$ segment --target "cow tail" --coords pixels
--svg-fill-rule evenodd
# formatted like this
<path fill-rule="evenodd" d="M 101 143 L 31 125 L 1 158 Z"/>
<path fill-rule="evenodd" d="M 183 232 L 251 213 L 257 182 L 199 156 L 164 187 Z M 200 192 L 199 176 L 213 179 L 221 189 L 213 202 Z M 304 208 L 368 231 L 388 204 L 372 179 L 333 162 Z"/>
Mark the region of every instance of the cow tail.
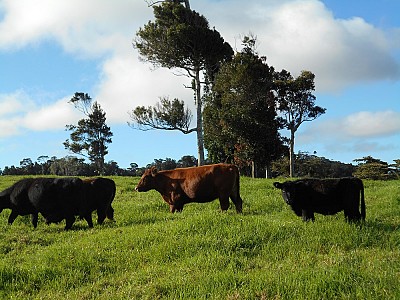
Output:
<path fill-rule="evenodd" d="M 113 209 L 111 204 L 115 197 L 116 193 L 116 187 L 114 182 L 112 194 L 110 196 L 109 201 L 109 205 L 106 209 L 106 215 L 108 219 L 113 220 L 114 220 L 114 209 Z"/>
<path fill-rule="evenodd" d="M 364 221 L 366 217 L 366 211 L 364 195 L 364 186 L 362 181 L 360 179 L 360 186 L 361 202 L 361 216 Z"/>

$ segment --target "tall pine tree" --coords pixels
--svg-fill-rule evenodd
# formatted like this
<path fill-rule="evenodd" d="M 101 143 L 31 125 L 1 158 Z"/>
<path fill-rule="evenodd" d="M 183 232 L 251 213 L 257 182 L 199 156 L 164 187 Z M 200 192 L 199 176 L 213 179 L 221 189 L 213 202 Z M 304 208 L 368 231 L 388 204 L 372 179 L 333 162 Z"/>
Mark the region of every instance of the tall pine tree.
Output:
<path fill-rule="evenodd" d="M 104 168 L 105 157 L 108 153 L 108 148 L 107 144 L 111 143 L 113 134 L 110 129 L 106 124 L 106 114 L 96 100 L 92 105 L 91 103 L 91 99 L 87 94 L 79 93 L 75 93 L 74 97 L 69 101 L 79 109 L 84 112 L 87 117 L 78 121 L 78 125 L 66 125 L 67 130 L 72 131 L 70 135 L 70 140 L 68 139 L 63 143 L 65 148 L 69 150 L 73 153 L 79 154 L 89 159 L 95 166 L 98 174 L 103 174 Z"/>

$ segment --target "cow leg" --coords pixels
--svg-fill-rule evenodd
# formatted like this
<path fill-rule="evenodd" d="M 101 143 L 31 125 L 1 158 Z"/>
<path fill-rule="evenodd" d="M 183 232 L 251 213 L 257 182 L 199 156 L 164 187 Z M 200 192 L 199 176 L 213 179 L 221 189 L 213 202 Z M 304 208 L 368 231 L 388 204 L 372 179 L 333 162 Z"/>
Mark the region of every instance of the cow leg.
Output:
<path fill-rule="evenodd" d="M 240 196 L 236 195 L 231 195 L 230 197 L 236 208 L 236 212 L 238 213 L 242 213 L 242 204 L 243 202 Z"/>
<path fill-rule="evenodd" d="M 225 196 L 220 196 L 219 199 L 221 210 L 224 211 L 228 210 L 229 206 L 229 197 Z"/>
<path fill-rule="evenodd" d="M 310 221 L 310 220 L 314 222 L 315 220 L 314 213 L 312 211 L 308 211 L 303 209 L 302 212 L 302 217 L 303 221 Z"/>
<path fill-rule="evenodd" d="M 64 229 L 64 230 L 68 230 L 71 229 L 73 224 L 75 220 L 75 216 L 71 215 L 73 216 L 70 216 L 66 217 L 66 225 Z"/>
<path fill-rule="evenodd" d="M 106 212 L 106 215 L 109 220 L 114 220 L 114 210 L 110 204 Z"/>
<path fill-rule="evenodd" d="M 35 229 L 36 227 L 37 229 L 38 217 L 38 213 L 32 213 L 31 216 L 31 222 Z"/>
<path fill-rule="evenodd" d="M 97 213 L 98 218 L 97 223 L 101 225 L 101 223 L 102 225 L 106 217 L 106 213 L 105 213 L 104 209 L 99 209 L 98 208 Z"/>
<path fill-rule="evenodd" d="M 89 213 L 85 215 L 84 218 L 86 220 L 89 227 L 89 228 L 93 228 L 92 214 L 90 213 Z"/>
<path fill-rule="evenodd" d="M 8 219 L 8 224 L 11 225 L 17 217 L 18 216 L 18 212 L 17 214 L 14 210 L 12 210 L 10 215 Z"/>

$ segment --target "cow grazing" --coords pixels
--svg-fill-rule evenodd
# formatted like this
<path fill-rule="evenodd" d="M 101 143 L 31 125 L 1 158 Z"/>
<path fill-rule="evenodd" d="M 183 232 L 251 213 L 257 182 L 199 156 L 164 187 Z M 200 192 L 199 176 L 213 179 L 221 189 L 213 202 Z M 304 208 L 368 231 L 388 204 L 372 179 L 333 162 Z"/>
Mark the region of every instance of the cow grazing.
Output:
<path fill-rule="evenodd" d="M 31 214 L 32 225 L 36 228 L 38 221 L 38 213 L 36 209 L 29 200 L 28 194 L 28 190 L 35 179 L 31 178 L 26 178 L 20 180 L 15 183 L 10 187 L 4 190 L 0 194 L 0 212 L 5 208 L 11 209 L 11 213 L 8 219 L 8 223 L 11 225 L 17 217 L 19 215 L 26 215 Z"/>
<path fill-rule="evenodd" d="M 89 227 L 93 226 L 91 218 L 88 220 L 87 208 L 85 204 L 85 199 L 82 186 L 83 184 L 81 179 L 77 178 L 36 178 L 29 189 L 28 194 L 30 201 L 37 211 L 41 213 L 46 220 L 46 223 L 58 223 L 65 219 L 66 223 L 65 230 L 70 229 L 75 221 L 75 216 L 79 216 L 85 218 L 88 223 Z"/>
<path fill-rule="evenodd" d="M 236 166 L 229 164 L 215 164 L 197 167 L 181 168 L 172 170 L 158 171 L 153 167 L 145 171 L 138 184 L 136 190 L 140 192 L 145 192 L 154 189 L 160 193 L 165 201 L 169 204 L 172 214 L 176 211 L 180 212 L 185 204 L 193 202 L 202 203 L 209 202 L 219 198 L 221 209 L 223 212 L 229 208 L 229 197 L 235 205 L 237 213 L 242 213 L 242 201 L 239 191 L 239 172 Z"/>
<path fill-rule="evenodd" d="M 87 215 L 85 219 L 91 219 L 91 214 L 96 209 L 98 218 L 98 224 L 102 224 L 106 217 L 112 221 L 114 217 L 114 210 L 111 205 L 116 193 L 116 186 L 114 181 L 110 179 L 100 177 L 98 178 L 84 179 L 83 182 L 84 193 Z"/>
<path fill-rule="evenodd" d="M 362 181 L 357 178 L 340 178 L 338 179 L 304 179 L 293 181 L 287 181 L 283 183 L 274 182 L 274 186 L 282 190 L 282 195 L 286 203 L 290 206 L 297 216 L 302 216 L 304 221 L 314 220 L 314 213 L 326 215 L 332 215 L 344 210 L 346 221 L 354 221 L 365 220 L 366 212 L 365 212 L 364 189 Z M 360 210 L 360 200 L 361 202 L 361 213 Z"/>

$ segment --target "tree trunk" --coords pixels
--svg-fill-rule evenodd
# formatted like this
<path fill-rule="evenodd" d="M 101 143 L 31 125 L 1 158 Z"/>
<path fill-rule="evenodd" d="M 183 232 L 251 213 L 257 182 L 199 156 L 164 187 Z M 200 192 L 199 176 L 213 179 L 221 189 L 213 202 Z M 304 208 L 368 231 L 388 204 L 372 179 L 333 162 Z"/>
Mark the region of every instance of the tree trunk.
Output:
<path fill-rule="evenodd" d="M 185 6 L 187 9 L 191 9 L 190 8 L 189 0 L 184 0 L 185 4 Z"/>
<path fill-rule="evenodd" d="M 291 130 L 291 133 L 289 149 L 289 155 L 290 173 L 290 177 L 294 177 L 294 146 L 295 132 L 292 128 Z"/>
<path fill-rule="evenodd" d="M 265 170 L 265 177 L 268 178 L 272 178 L 271 170 L 271 166 L 270 163 L 268 163 Z"/>
<path fill-rule="evenodd" d="M 255 178 L 256 176 L 255 164 L 253 160 L 251 163 L 251 170 L 252 178 Z"/>
<path fill-rule="evenodd" d="M 195 89 L 196 96 L 197 112 L 197 136 L 198 156 L 198 166 L 204 165 L 204 141 L 203 130 L 202 109 L 201 89 L 200 76 L 200 69 L 198 68 L 196 69 L 195 80 L 196 91 Z"/>

